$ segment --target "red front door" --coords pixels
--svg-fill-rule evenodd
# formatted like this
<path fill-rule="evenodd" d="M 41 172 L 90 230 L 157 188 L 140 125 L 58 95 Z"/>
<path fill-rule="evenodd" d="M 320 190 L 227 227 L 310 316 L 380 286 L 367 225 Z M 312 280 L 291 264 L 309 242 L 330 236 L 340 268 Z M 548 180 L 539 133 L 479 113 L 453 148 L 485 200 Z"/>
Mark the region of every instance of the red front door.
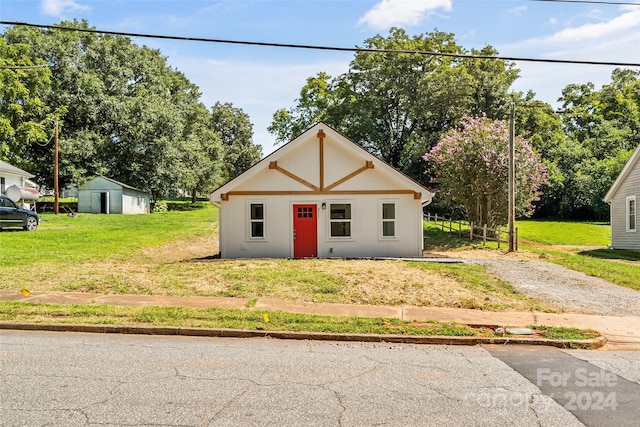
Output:
<path fill-rule="evenodd" d="M 304 258 L 317 257 L 317 225 L 316 204 L 304 204 L 302 205 L 293 205 L 293 230 L 294 252 L 294 258 Z"/>

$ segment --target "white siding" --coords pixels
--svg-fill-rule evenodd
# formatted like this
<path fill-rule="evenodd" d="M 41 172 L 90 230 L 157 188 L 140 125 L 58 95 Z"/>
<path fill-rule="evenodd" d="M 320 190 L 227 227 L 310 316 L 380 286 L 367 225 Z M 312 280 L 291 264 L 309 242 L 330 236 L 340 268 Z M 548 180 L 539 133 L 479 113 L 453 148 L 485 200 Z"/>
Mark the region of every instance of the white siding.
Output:
<path fill-rule="evenodd" d="M 20 186 L 18 187 L 24 186 L 24 178 L 10 175 L 5 175 L 4 177 L 3 175 L 4 181 L 5 189 L 13 185 Z"/>
<path fill-rule="evenodd" d="M 142 214 L 150 212 L 150 196 L 146 193 L 134 190 L 123 186 L 102 177 L 96 177 L 78 188 L 78 212 L 83 213 L 101 213 L 101 193 L 108 193 L 108 214 Z"/>
<path fill-rule="evenodd" d="M 318 257 L 417 257 L 422 255 L 422 221 L 420 201 L 414 199 L 412 195 L 401 195 L 396 197 L 364 195 L 352 195 L 341 197 L 333 195 L 327 198 L 316 195 L 307 196 L 271 196 L 264 198 L 253 196 L 232 196 L 229 200 L 224 202 L 220 214 L 220 249 L 222 258 L 245 258 L 268 257 L 284 258 L 293 257 L 293 205 L 301 203 L 317 204 Z M 331 238 L 329 231 L 329 203 L 352 203 L 352 235 L 350 239 Z M 262 240 L 253 240 L 249 238 L 249 223 L 248 202 L 260 202 L 265 204 L 265 222 L 266 238 Z M 382 200 L 396 202 L 396 236 L 392 239 L 381 237 L 380 229 L 383 224 L 379 207 Z M 326 210 L 321 208 L 323 201 L 327 204 Z"/>
<path fill-rule="evenodd" d="M 636 203 L 640 200 L 640 163 L 636 162 L 635 168 L 630 171 L 623 182 L 619 186 L 611 202 L 611 225 L 612 247 L 616 249 L 633 249 L 640 250 L 640 234 L 638 226 L 636 226 L 636 231 L 626 231 L 627 224 L 627 210 L 626 205 L 627 197 L 632 196 L 636 196 Z M 636 206 L 636 223 L 637 225 L 639 219 L 637 205 Z"/>
<path fill-rule="evenodd" d="M 122 197 L 122 214 L 146 214 L 150 212 L 150 197 L 145 194 L 136 192 L 126 189 L 125 188 Z"/>
<path fill-rule="evenodd" d="M 312 204 L 316 206 L 317 218 L 317 256 L 321 258 L 332 257 L 417 257 L 422 256 L 422 204 L 431 201 L 432 193 L 373 156 L 324 124 L 319 123 L 236 178 L 214 191 L 210 198 L 212 202 L 220 202 L 220 249 L 222 258 L 246 258 L 267 257 L 286 258 L 294 256 L 293 220 L 293 206 L 297 204 Z M 329 217 L 331 203 L 351 203 L 351 237 L 332 237 Z M 250 217 L 250 203 L 263 203 L 265 211 L 265 239 L 251 239 L 249 235 Z M 395 203 L 395 236 L 383 236 L 382 228 L 382 201 Z M 321 129 L 324 134 L 322 146 L 318 135 Z"/>

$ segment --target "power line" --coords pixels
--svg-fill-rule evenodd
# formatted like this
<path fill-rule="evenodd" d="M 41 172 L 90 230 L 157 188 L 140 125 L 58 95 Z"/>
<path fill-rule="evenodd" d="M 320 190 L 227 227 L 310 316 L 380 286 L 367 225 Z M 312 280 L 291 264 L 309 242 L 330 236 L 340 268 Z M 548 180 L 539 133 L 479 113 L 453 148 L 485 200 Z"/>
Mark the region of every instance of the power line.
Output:
<path fill-rule="evenodd" d="M 193 37 L 162 35 L 157 34 L 124 32 L 79 28 L 73 28 L 54 25 L 48 25 L 9 21 L 0 21 L 4 25 L 15 25 L 55 30 L 80 32 L 132 37 L 160 39 L 166 40 L 187 41 L 239 45 L 317 50 L 347 52 L 358 52 L 401 54 L 416 54 L 420 55 L 475 59 L 533 62 L 559 64 L 590 65 L 598 65 L 622 67 L 640 67 L 640 63 L 615 62 L 605 61 L 575 60 L 501 56 L 477 55 L 411 50 L 382 49 L 353 47 L 344 47 L 282 43 L 247 41 Z"/>

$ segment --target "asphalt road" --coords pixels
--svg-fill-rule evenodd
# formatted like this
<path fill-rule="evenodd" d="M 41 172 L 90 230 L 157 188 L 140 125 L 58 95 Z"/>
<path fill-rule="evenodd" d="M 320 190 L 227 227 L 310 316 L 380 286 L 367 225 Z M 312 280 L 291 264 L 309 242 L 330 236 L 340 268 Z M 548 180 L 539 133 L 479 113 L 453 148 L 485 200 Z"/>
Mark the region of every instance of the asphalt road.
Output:
<path fill-rule="evenodd" d="M 638 399 L 640 395 L 640 352 L 565 351 L 514 346 L 486 347 L 397 345 L 248 339 L 10 331 L 0 331 L 0 425 L 5 426 L 245 426 L 370 426 L 374 425 L 407 426 L 561 426 L 602 425 L 639 425 Z"/>

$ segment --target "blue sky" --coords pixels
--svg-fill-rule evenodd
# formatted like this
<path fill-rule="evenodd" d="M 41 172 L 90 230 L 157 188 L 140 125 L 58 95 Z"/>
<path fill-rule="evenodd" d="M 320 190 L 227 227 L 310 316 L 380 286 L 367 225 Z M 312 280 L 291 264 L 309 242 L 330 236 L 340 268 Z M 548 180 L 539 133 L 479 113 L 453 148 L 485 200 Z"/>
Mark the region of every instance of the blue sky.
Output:
<path fill-rule="evenodd" d="M 391 26 L 403 27 L 411 35 L 438 30 L 454 33 L 459 44 L 468 49 L 492 45 L 504 56 L 627 62 L 640 64 L 640 6 L 603 5 L 513 0 L 266 0 L 0 0 L 0 20 L 53 24 L 65 19 L 87 19 L 91 26 L 104 30 L 224 39 L 351 47 L 361 45 L 366 38 L 379 34 L 386 35 Z M 160 49 L 171 66 L 182 72 L 202 90 L 202 102 L 210 108 L 216 101 L 231 102 L 249 115 L 254 126 L 254 142 L 261 144 L 265 155 L 273 151 L 273 138 L 266 130 L 276 109 L 292 106 L 307 77 L 324 71 L 334 76 L 346 72 L 353 53 L 346 53 L 146 39 L 134 40 L 138 43 Z M 613 66 L 556 65 L 522 62 L 517 64 L 522 74 L 512 89 L 536 92 L 538 98 L 555 106 L 566 84 L 593 82 L 597 88 L 609 81 Z"/>

